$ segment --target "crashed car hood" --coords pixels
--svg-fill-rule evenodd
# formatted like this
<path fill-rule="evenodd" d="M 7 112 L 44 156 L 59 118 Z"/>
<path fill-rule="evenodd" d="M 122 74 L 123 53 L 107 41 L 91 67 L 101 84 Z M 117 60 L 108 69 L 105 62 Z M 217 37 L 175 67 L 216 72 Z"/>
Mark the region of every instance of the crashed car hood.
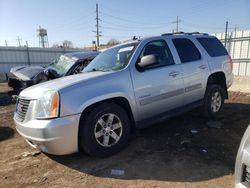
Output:
<path fill-rule="evenodd" d="M 42 72 L 45 68 L 40 66 L 21 66 L 19 67 L 13 67 L 10 72 L 15 76 L 20 79 L 24 81 L 32 80 L 35 76 Z"/>
<path fill-rule="evenodd" d="M 86 82 L 89 80 L 95 79 L 97 77 L 107 74 L 109 74 L 109 72 L 103 72 L 97 71 L 95 72 L 83 73 L 69 76 L 63 77 L 49 81 L 45 82 L 35 85 L 23 90 L 20 94 L 19 96 L 23 98 L 32 99 L 37 99 L 43 95 L 47 91 L 53 90 L 55 91 L 59 91 L 59 90 L 78 83 L 81 82 Z"/>

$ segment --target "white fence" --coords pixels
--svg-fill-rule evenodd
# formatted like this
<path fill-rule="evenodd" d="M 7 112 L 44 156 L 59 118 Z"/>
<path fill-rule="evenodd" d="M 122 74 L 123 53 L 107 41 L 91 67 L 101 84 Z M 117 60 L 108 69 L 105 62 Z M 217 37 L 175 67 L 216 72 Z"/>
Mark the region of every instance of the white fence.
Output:
<path fill-rule="evenodd" d="M 27 65 L 45 65 L 50 63 L 57 58 L 62 54 L 69 52 L 80 51 L 75 49 L 54 48 L 41 48 L 13 47 L 0 47 L 0 74 L 7 73 L 9 73 L 10 69 L 14 66 Z"/>
<path fill-rule="evenodd" d="M 234 62 L 233 71 L 234 75 L 245 76 L 250 76 L 250 30 L 242 30 L 244 31 L 230 32 L 228 34 L 226 43 L 226 47 L 232 58 Z M 225 46 L 225 33 L 218 33 L 214 35 L 222 41 Z"/>

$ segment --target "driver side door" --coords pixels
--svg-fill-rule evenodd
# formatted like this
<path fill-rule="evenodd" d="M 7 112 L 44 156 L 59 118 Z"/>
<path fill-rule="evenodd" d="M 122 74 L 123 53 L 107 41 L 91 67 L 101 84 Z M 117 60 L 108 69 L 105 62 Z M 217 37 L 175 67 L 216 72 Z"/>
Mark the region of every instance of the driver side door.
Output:
<path fill-rule="evenodd" d="M 133 83 L 135 95 L 138 111 L 138 121 L 144 120 L 148 118 L 152 118 L 158 115 L 162 115 L 166 112 L 182 105 L 184 101 L 184 94 L 182 74 L 181 70 L 180 65 L 175 63 L 175 61 L 166 41 L 162 39 L 158 40 L 154 40 L 149 42 L 145 45 L 138 58 L 137 63 L 139 62 L 141 58 L 147 55 L 156 55 L 159 59 L 160 63 L 156 65 L 152 65 L 144 69 L 143 71 L 139 71 L 135 68 L 131 75 Z"/>

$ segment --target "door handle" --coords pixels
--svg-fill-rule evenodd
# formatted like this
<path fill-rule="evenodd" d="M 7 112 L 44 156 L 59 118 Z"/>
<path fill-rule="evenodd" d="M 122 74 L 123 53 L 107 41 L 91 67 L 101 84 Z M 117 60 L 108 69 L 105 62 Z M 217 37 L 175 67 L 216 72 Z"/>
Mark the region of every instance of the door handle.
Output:
<path fill-rule="evenodd" d="M 169 73 L 169 76 L 175 77 L 180 74 L 178 73 L 180 72 L 175 71 L 173 71 Z"/>
<path fill-rule="evenodd" d="M 200 65 L 199 68 L 202 69 L 206 69 L 207 67 L 207 65 Z"/>

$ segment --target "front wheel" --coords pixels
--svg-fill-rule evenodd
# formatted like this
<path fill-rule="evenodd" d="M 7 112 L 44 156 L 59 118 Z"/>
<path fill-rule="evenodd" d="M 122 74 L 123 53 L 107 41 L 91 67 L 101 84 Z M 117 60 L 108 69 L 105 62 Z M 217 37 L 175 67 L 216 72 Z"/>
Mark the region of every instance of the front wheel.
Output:
<path fill-rule="evenodd" d="M 130 122 L 128 116 L 126 112 L 123 108 L 118 105 L 114 103 L 103 103 L 94 107 L 87 113 L 84 119 L 85 114 L 84 113 L 80 125 L 79 136 L 80 140 L 80 144 L 87 153 L 92 156 L 102 157 L 106 157 L 118 152 L 127 144 L 130 134 Z"/>
<path fill-rule="evenodd" d="M 223 89 L 220 85 L 214 84 L 212 85 L 208 85 L 207 88 L 204 99 L 203 111 L 206 117 L 209 117 L 214 118 L 222 111 L 224 104 L 225 95 L 223 94 L 225 93 Z"/>

